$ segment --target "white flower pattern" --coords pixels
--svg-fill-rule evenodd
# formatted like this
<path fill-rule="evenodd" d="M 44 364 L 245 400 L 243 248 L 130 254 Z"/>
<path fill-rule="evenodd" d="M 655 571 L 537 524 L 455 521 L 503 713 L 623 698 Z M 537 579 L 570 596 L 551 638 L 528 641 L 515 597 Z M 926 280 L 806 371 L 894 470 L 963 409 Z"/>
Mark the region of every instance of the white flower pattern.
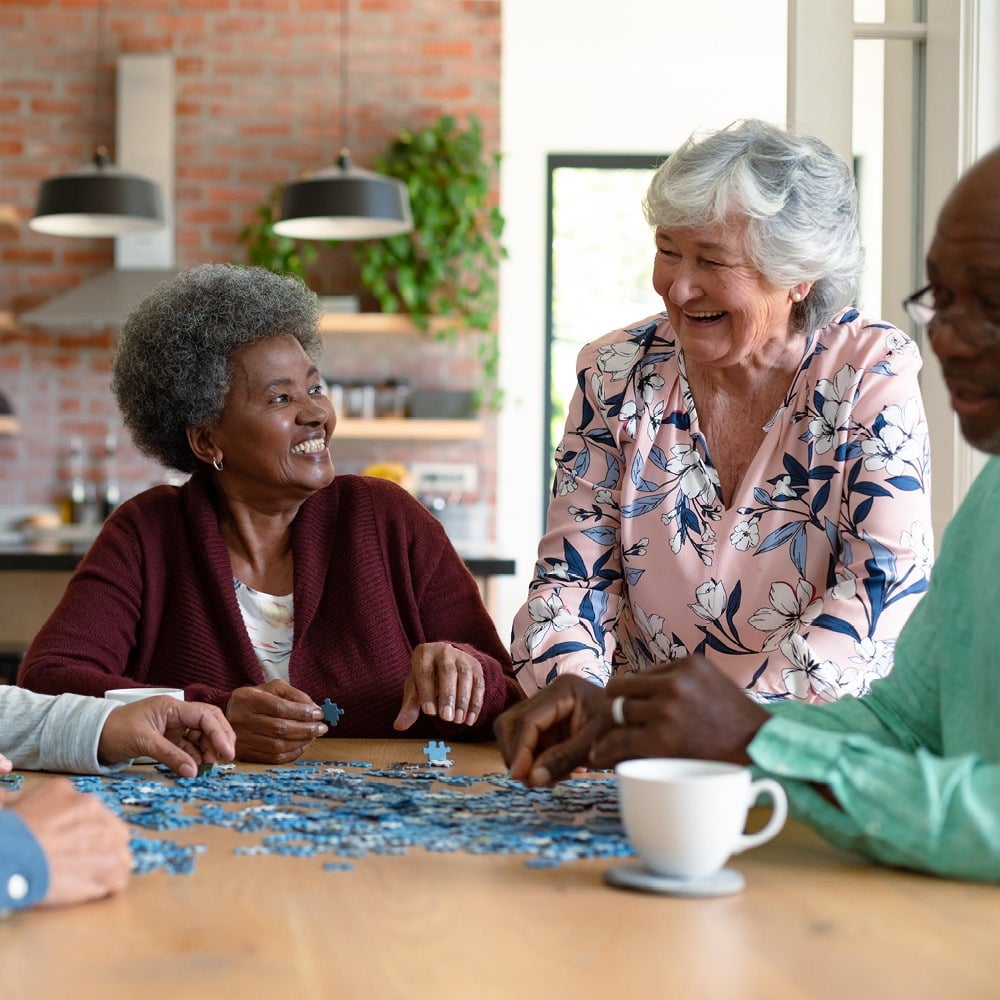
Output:
<path fill-rule="evenodd" d="M 696 652 L 703 653 L 760 701 L 788 698 L 824 701 L 863 691 L 890 670 L 898 630 L 927 587 L 933 550 L 930 522 L 928 432 L 918 389 L 919 353 L 907 335 L 885 323 L 868 321 L 853 310 L 808 338 L 799 368 L 736 495 L 724 504 L 716 470 L 666 314 L 609 334 L 580 351 L 578 383 L 559 450 L 553 496 L 528 601 L 515 618 L 511 649 L 519 679 L 528 693 L 571 671 L 602 684 L 620 670 L 638 671 Z"/>

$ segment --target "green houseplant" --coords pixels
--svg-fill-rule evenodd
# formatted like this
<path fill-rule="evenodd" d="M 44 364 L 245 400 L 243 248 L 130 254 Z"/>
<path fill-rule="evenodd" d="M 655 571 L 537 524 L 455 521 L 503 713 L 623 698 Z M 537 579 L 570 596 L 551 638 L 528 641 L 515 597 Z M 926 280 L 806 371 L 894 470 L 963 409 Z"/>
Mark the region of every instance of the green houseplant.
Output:
<path fill-rule="evenodd" d="M 455 322 L 434 326 L 438 336 L 456 336 L 460 331 L 481 332 L 480 355 L 487 384 L 481 398 L 494 406 L 500 404 L 497 391 L 498 345 L 495 324 L 498 264 L 506 252 L 501 243 L 504 220 L 492 197 L 500 156 L 484 152 L 480 121 L 472 116 L 464 130 L 447 114 L 432 125 L 417 131 L 402 130 L 393 140 L 386 154 L 373 162 L 376 170 L 404 181 L 408 188 L 414 227 L 409 234 L 354 244 L 353 251 L 359 262 L 361 283 L 373 294 L 383 312 L 406 312 L 420 330 L 430 330 L 432 317 L 453 318 Z"/>

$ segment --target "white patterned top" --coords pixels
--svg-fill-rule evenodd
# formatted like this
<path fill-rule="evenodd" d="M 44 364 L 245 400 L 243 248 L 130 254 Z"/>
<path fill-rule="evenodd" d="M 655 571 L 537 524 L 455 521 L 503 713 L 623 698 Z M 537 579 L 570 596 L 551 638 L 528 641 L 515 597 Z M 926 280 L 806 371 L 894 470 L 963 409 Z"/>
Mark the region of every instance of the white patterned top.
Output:
<path fill-rule="evenodd" d="M 294 618 L 293 595 L 275 596 L 256 591 L 234 577 L 234 583 L 237 599 L 248 634 L 255 653 L 267 678 L 289 681 L 289 663 L 294 631 Z"/>

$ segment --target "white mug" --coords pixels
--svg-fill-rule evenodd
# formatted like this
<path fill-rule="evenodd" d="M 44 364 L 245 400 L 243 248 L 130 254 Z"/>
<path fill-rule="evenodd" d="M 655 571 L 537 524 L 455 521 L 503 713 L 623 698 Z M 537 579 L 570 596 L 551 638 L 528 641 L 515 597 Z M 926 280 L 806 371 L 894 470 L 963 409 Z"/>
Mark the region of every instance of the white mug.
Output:
<path fill-rule="evenodd" d="M 781 830 L 787 815 L 787 799 L 782 786 L 772 779 L 753 780 L 748 767 L 720 762 L 682 759 L 651 758 L 623 761 L 616 768 L 622 821 L 631 843 L 646 867 L 656 874 L 685 879 L 709 878 L 723 868 L 730 856 L 769 841 Z M 764 828 L 750 835 L 743 832 L 748 812 L 761 792 L 770 796 L 773 813 Z"/>
<path fill-rule="evenodd" d="M 131 687 L 127 688 L 106 690 L 104 694 L 105 698 L 125 703 L 129 703 L 147 698 L 166 695 L 179 700 L 185 700 L 184 690 L 180 688 L 164 687 Z"/>
<path fill-rule="evenodd" d="M 153 697 L 162 696 L 169 696 L 181 701 L 185 700 L 184 690 L 180 688 L 160 687 L 131 687 L 133 688 L 111 689 L 105 691 L 104 698 L 126 704 Z M 134 759 L 133 764 L 145 764 L 156 763 L 155 759 L 144 756 Z"/>

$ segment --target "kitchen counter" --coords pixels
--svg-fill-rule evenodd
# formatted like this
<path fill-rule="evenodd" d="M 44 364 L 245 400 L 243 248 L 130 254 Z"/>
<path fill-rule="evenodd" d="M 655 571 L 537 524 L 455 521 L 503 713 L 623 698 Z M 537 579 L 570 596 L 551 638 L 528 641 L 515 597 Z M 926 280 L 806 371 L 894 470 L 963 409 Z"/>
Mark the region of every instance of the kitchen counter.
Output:
<path fill-rule="evenodd" d="M 0 544 L 0 571 L 54 571 L 73 572 L 89 547 L 86 543 L 42 540 L 29 542 Z M 473 576 L 480 578 L 515 574 L 515 560 L 484 553 L 466 554 L 459 552 Z"/>

